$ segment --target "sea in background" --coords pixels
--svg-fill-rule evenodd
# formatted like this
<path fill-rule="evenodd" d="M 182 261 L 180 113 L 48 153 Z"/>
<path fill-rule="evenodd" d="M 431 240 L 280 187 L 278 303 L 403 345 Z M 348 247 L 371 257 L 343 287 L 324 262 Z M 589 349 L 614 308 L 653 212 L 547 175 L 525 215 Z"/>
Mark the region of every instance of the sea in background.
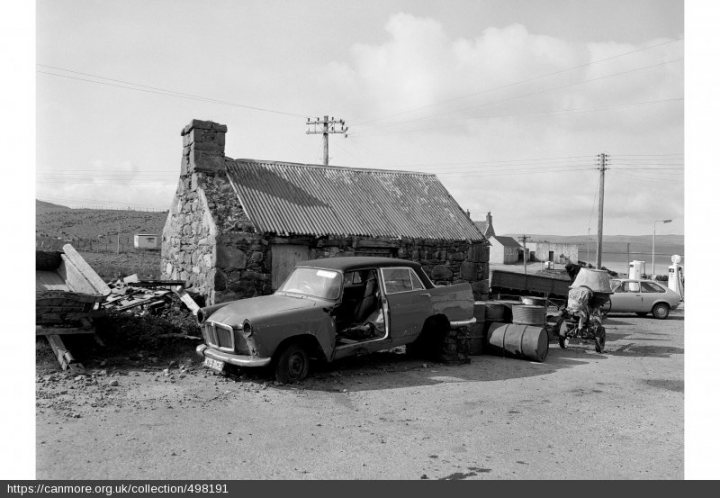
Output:
<path fill-rule="evenodd" d="M 645 261 L 645 273 L 652 274 L 652 235 L 634 236 L 610 235 L 603 237 L 603 249 L 602 266 L 625 275 L 628 271 L 628 261 Z M 672 263 L 670 258 L 674 255 L 680 255 L 682 259 L 680 264 L 685 269 L 684 235 L 666 235 L 656 235 L 655 246 L 655 275 L 668 275 L 668 268 Z M 595 236 L 564 236 L 542 235 L 529 235 L 529 240 L 535 242 L 545 241 L 560 243 L 577 244 L 579 260 L 595 265 L 597 244 Z"/>

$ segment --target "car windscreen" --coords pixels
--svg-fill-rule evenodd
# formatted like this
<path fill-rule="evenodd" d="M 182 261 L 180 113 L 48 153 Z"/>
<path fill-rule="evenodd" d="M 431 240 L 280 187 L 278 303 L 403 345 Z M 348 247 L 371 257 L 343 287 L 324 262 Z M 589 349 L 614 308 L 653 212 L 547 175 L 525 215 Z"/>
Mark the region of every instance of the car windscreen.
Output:
<path fill-rule="evenodd" d="M 296 268 L 283 284 L 277 290 L 277 292 L 286 292 L 333 300 L 339 298 L 342 282 L 342 274 L 336 271 L 312 268 Z"/>

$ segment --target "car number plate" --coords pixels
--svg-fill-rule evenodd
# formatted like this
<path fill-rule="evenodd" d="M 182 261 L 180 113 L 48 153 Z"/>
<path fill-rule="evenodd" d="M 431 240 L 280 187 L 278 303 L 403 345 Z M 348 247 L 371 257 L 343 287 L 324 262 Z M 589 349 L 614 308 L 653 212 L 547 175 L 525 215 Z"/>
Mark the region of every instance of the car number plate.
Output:
<path fill-rule="evenodd" d="M 205 366 L 217 372 L 222 372 L 224 367 L 224 362 L 210 358 L 206 357 L 204 361 L 204 366 Z"/>

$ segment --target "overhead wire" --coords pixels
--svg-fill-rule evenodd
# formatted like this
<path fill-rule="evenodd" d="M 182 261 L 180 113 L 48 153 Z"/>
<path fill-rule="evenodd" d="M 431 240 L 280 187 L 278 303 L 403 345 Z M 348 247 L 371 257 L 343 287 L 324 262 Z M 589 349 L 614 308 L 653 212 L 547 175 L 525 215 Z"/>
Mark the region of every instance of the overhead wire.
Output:
<path fill-rule="evenodd" d="M 142 84 L 91 74 L 53 66 L 38 64 L 38 66 L 51 68 L 56 71 L 59 70 L 75 74 L 85 75 L 96 79 L 83 78 L 76 76 L 41 70 L 37 70 L 38 73 L 44 74 L 61 78 L 87 82 L 107 86 L 122 88 L 130 90 L 153 94 L 168 96 L 190 100 L 212 103 L 247 109 L 260 112 L 264 112 L 295 117 L 305 118 L 307 115 L 255 106 L 218 99 L 180 92 Z"/>

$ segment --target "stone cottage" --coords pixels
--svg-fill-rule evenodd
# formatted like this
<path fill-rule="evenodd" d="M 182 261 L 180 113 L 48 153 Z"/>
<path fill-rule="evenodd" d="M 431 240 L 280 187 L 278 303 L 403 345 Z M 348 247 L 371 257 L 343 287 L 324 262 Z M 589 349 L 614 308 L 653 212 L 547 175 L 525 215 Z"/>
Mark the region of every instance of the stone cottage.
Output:
<path fill-rule="evenodd" d="M 210 304 L 271 293 L 281 284 L 298 261 L 335 256 L 369 255 L 405 258 L 419 262 L 436 283 L 470 282 L 477 298 L 487 293 L 489 246 L 485 238 L 435 175 L 415 172 L 364 169 L 230 158 L 224 154 L 226 126 L 207 121 L 194 120 L 182 130 L 183 148 L 179 182 L 163 231 L 161 255 L 163 278 L 184 280 Z"/>

